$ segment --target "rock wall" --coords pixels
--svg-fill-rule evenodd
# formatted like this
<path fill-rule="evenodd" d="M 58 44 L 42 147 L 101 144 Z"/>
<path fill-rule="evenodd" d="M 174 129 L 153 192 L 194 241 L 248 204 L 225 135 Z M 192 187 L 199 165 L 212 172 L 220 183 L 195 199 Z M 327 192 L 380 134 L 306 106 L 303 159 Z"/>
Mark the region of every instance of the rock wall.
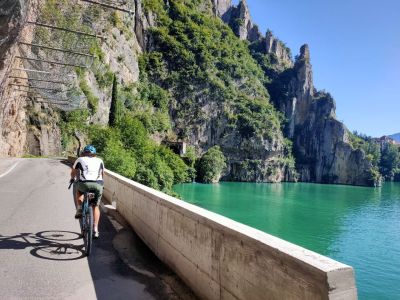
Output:
<path fill-rule="evenodd" d="M 289 138 L 293 140 L 296 162 L 301 181 L 310 182 L 335 183 L 358 185 L 373 185 L 369 171 L 372 166 L 361 150 L 353 150 L 348 142 L 348 131 L 344 125 L 336 119 L 335 110 L 335 102 L 329 93 L 316 91 L 313 85 L 313 75 L 310 60 L 310 51 L 308 45 L 303 45 L 294 66 L 292 78 L 288 85 L 288 97 L 276 104 L 285 115 L 288 121 L 286 133 Z"/>
<path fill-rule="evenodd" d="M 108 123 L 109 109 L 111 98 L 111 86 L 100 86 L 95 75 L 108 70 L 116 74 L 119 82 L 128 85 L 137 81 L 139 76 L 138 56 L 147 43 L 145 31 L 148 27 L 154 24 L 154 17 L 149 13 L 145 13 L 142 9 L 141 0 L 131 0 L 126 4 L 135 11 L 135 15 L 124 14 L 110 10 L 102 9 L 97 6 L 75 0 L 71 1 L 69 6 L 64 6 L 60 1 L 59 8 L 67 16 L 76 13 L 73 8 L 79 6 L 82 14 L 81 19 L 84 24 L 88 24 L 94 32 L 108 36 L 100 44 L 104 56 L 101 63 L 94 64 L 86 61 L 79 62 L 71 61 L 71 56 L 55 51 L 19 45 L 15 42 L 19 36 L 24 42 L 48 45 L 59 44 L 62 49 L 69 45 L 62 39 L 72 39 L 67 35 L 60 35 L 53 31 L 46 32 L 51 36 L 50 41 L 43 41 L 43 36 L 39 34 L 34 26 L 23 26 L 23 20 L 28 17 L 32 22 L 39 18 L 40 22 L 62 27 L 62 24 L 57 24 L 57 17 L 47 19 L 41 13 L 48 1 L 44 1 L 8 0 L 0 4 L 0 98 L 0 123 L 1 127 L 0 142 L 0 156 L 20 156 L 26 153 L 37 155 L 59 155 L 61 150 L 61 141 L 59 125 L 59 110 L 46 103 L 39 103 L 34 96 L 27 97 L 27 92 L 18 92 L 16 87 L 9 84 L 27 84 L 26 80 L 11 80 L 7 77 L 12 74 L 23 78 L 33 76 L 20 69 L 33 69 L 44 70 L 51 69 L 51 77 L 70 82 L 69 89 L 79 92 L 79 79 L 73 68 L 60 67 L 39 62 L 22 61 L 13 57 L 18 55 L 53 61 L 60 61 L 81 64 L 88 64 L 93 67 L 85 75 L 85 80 L 92 93 L 98 100 L 97 108 L 88 121 L 92 123 L 103 124 Z M 91 9 L 97 9 L 98 19 L 94 21 L 82 15 Z M 52 97 L 50 93 L 41 93 L 42 97 Z M 68 98 L 71 94 L 62 95 Z M 83 52 L 77 45 L 78 51 Z M 80 104 L 86 106 L 85 102 Z M 31 4 L 28 8 L 27 3 Z M 44 114 L 48 116 L 43 118 Z"/>
<path fill-rule="evenodd" d="M 296 167 L 299 174 L 299 180 L 307 182 L 315 182 L 360 185 L 373 185 L 380 184 L 372 179 L 371 172 L 372 165 L 366 158 L 364 152 L 357 150 L 353 150 L 348 141 L 348 131 L 343 123 L 336 120 L 335 109 L 335 102 L 329 93 L 319 92 L 314 88 L 312 68 L 310 61 L 310 51 L 308 45 L 303 45 L 300 50 L 300 54 L 294 64 L 289 49 L 268 30 L 264 38 L 258 31 L 257 26 L 253 24 L 246 1 L 240 1 L 237 7 L 231 7 L 222 19 L 229 24 L 239 38 L 258 44 L 258 51 L 269 56 L 274 69 L 267 76 L 272 74 L 272 83 L 268 87 L 272 100 L 277 108 L 285 115 L 287 122 L 285 135 L 292 140 L 296 162 Z"/>
<path fill-rule="evenodd" d="M 366 185 L 371 184 L 370 173 L 371 165 L 365 158 L 363 152 L 353 150 L 348 142 L 347 128 L 335 118 L 335 102 L 329 94 L 316 91 L 313 85 L 312 71 L 308 46 L 303 46 L 296 61 L 292 61 L 290 50 L 269 31 L 263 37 L 251 19 L 250 12 L 245 0 L 240 1 L 237 6 L 232 6 L 231 0 L 210 0 L 212 12 L 228 23 L 239 38 L 254 43 L 260 43 L 262 53 L 274 58 L 276 76 L 268 87 L 272 100 L 276 106 L 287 118 L 286 136 L 293 141 L 298 170 L 302 181 L 325 182 Z M 25 94 L 10 86 L 8 76 L 13 69 L 22 69 L 30 66 L 12 58 L 22 50 L 15 42 L 18 36 L 23 36 L 25 41 L 40 41 L 31 26 L 21 27 L 22 22 L 28 14 L 31 20 L 38 16 L 37 6 L 27 7 L 24 0 L 4 0 L 0 5 L 0 102 L 0 156 L 19 156 L 26 152 L 38 155 L 56 155 L 61 149 L 58 111 L 44 103 L 38 104 L 35 98 L 27 98 Z M 199 114 L 203 116 L 202 121 L 192 127 L 188 142 L 203 151 L 218 143 L 229 158 L 227 176 L 223 179 L 245 181 L 274 181 L 291 180 L 293 176 L 282 162 L 285 156 L 283 136 L 279 134 L 272 138 L 243 138 L 237 129 L 231 128 L 220 104 L 209 99 L 199 97 Z M 134 16 L 106 11 L 101 13 L 99 19 L 89 23 L 95 32 L 108 36 L 101 44 L 101 51 L 105 54 L 97 68 L 105 68 L 116 74 L 120 82 L 126 85 L 137 82 L 139 77 L 139 68 L 138 57 L 141 52 L 150 49 L 152 45 L 146 33 L 147 29 L 156 24 L 156 17 L 151 12 L 142 10 L 142 0 L 131 0 L 126 3 L 136 12 Z M 98 108 L 91 116 L 89 122 L 104 124 L 108 122 L 109 109 L 111 98 L 111 86 L 101 86 L 92 67 L 83 77 L 93 94 L 98 100 Z M 32 55 L 52 60 L 64 59 L 63 56 L 24 48 Z M 92 5 L 74 0 L 69 5 L 62 8 L 64 15 L 68 15 L 69 9 L 80 4 L 82 14 Z M 177 133 L 186 129 L 187 122 L 174 119 Z M 73 71 L 67 76 L 72 76 L 72 85 L 79 89 L 79 79 Z M 19 75 L 26 77 L 25 71 L 19 71 Z M 172 106 L 171 111 L 181 108 Z"/>
<path fill-rule="evenodd" d="M 16 44 L 16 40 L 22 33 L 29 36 L 29 30 L 22 31 L 22 24 L 27 15 L 32 14 L 34 7 L 30 8 L 26 6 L 26 2 L 22 0 L 7 0 L 0 3 L 0 131 L 0 157 L 11 156 L 20 156 L 23 154 L 27 131 L 26 124 L 26 117 L 24 108 L 25 104 L 25 100 L 23 93 L 15 91 L 17 90 L 9 85 L 10 81 L 8 77 L 13 68 L 20 66 L 14 59 L 14 56 L 18 54 L 18 49 Z"/>

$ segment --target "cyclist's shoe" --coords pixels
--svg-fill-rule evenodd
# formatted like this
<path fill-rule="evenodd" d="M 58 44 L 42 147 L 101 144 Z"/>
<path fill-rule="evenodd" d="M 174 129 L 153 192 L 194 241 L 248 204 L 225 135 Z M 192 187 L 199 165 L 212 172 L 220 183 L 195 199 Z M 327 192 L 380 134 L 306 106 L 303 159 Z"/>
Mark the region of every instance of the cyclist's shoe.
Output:
<path fill-rule="evenodd" d="M 99 238 L 99 231 L 98 230 L 96 231 L 95 229 L 94 233 L 93 237 L 94 235 L 94 238 L 98 239 L 96 238 Z"/>
<path fill-rule="evenodd" d="M 82 209 L 80 208 L 79 207 L 76 211 L 75 218 L 78 219 L 82 217 Z"/>

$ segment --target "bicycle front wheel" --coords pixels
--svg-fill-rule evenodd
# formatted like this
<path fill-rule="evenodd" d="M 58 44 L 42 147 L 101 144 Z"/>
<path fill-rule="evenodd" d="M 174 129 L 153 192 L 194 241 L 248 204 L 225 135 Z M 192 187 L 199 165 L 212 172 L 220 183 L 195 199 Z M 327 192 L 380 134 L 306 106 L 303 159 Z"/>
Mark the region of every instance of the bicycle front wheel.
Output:
<path fill-rule="evenodd" d="M 89 256 L 91 252 L 92 247 L 93 229 L 93 209 L 91 205 L 90 204 L 88 208 L 86 211 L 85 221 L 84 240 L 85 252 L 87 256 Z"/>

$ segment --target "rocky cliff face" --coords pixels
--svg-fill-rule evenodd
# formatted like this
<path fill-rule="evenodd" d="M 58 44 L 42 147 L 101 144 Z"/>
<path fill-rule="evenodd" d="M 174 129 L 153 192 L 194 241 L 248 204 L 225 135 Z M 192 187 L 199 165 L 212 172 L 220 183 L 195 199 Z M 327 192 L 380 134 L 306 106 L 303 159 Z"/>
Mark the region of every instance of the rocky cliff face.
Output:
<path fill-rule="evenodd" d="M 212 0 L 213 13 L 218 17 L 224 18 L 227 16 L 226 14 L 230 9 L 232 5 L 232 1 L 230 0 Z"/>
<path fill-rule="evenodd" d="M 249 62 L 235 63 L 247 55 L 243 52 L 239 55 L 233 54 L 234 61 L 224 61 L 213 63 L 218 68 L 210 72 L 210 64 L 204 68 L 199 65 L 215 56 L 195 46 L 193 51 L 202 52 L 202 55 L 184 52 L 185 58 L 180 61 L 192 76 L 186 77 L 181 74 L 182 67 L 176 68 L 177 60 L 159 59 L 169 49 L 148 34 L 157 26 L 157 12 L 144 8 L 141 0 L 131 0 L 126 2 L 135 13 L 134 17 L 116 12 L 104 10 L 90 4 L 77 1 L 44 1 L 39 8 L 24 6 L 25 1 L 5 0 L 0 5 L 0 35 L 0 59 L 0 82 L 1 86 L 0 117 L 1 126 L 0 155 L 20 156 L 26 151 L 38 155 L 57 155 L 61 151 L 58 109 L 37 101 L 44 95 L 48 97 L 53 94 L 35 91 L 37 96 L 18 91 L 9 84 L 18 82 L 9 80 L 7 76 L 17 69 L 37 68 L 43 70 L 51 69 L 51 73 L 69 81 L 68 89 L 55 96 L 65 98 L 82 108 L 89 107 L 91 114 L 87 122 L 98 124 L 107 124 L 111 97 L 111 75 L 116 74 L 120 83 L 134 92 L 139 78 L 139 57 L 143 51 L 158 53 L 153 60 L 158 64 L 152 66 L 161 70 L 160 76 L 153 76 L 154 82 L 175 98 L 170 103 L 169 112 L 173 122 L 173 129 L 177 137 L 184 137 L 189 144 L 196 147 L 200 153 L 215 145 L 220 145 L 228 159 L 228 166 L 223 179 L 243 181 L 274 182 L 295 179 L 294 173 L 288 166 L 288 147 L 274 110 L 268 106 L 268 92 L 276 108 L 284 114 L 287 120 L 285 136 L 292 140 L 298 172 L 302 181 L 338 183 L 366 185 L 371 184 L 369 171 L 371 166 L 361 150 L 352 150 L 348 142 L 347 130 L 344 125 L 335 119 L 335 102 L 329 94 L 317 91 L 313 85 L 310 51 L 306 45 L 302 47 L 296 62 L 292 60 L 290 50 L 269 31 L 263 36 L 251 19 L 250 12 L 245 0 L 240 1 L 237 6 L 232 6 L 231 0 L 208 0 L 201 7 L 226 21 L 240 39 L 250 41 L 269 64 L 262 67 L 273 71 L 266 73 L 271 82 L 262 82 L 261 76 L 253 79 L 258 67 L 247 70 Z M 73 68 L 59 68 L 41 63 L 32 64 L 13 59 L 16 54 L 28 55 L 34 58 L 78 63 L 68 55 L 31 47 L 16 45 L 15 40 L 18 35 L 23 37 L 25 42 L 60 45 L 64 47 L 83 46 L 82 41 L 69 35 L 61 35 L 48 30 L 21 29 L 21 23 L 26 13 L 42 22 L 58 26 L 62 24 L 79 30 L 81 25 L 86 29 L 107 36 L 105 40 L 81 51 L 89 51 L 95 57 L 86 71 L 77 73 Z M 167 14 L 171 13 L 171 1 L 158 1 Z M 202 68 L 209 72 L 206 76 L 199 76 L 197 82 L 191 82 Z M 26 77 L 32 75 L 18 69 L 18 76 Z M 170 84 L 181 75 L 178 85 Z M 232 44 L 239 53 L 241 46 Z M 177 46 L 178 40 L 167 40 Z M 198 62 L 198 69 L 191 68 Z M 87 65 L 88 61 L 77 61 Z M 179 13 L 179 7 L 172 15 Z M 230 34 L 224 32 L 222 38 Z M 179 47 L 172 51 L 180 51 Z"/>
<path fill-rule="evenodd" d="M 231 8 L 229 16 L 222 19 L 230 25 L 238 37 L 258 45 L 256 49 L 260 53 L 268 55 L 273 69 L 268 75 L 272 77 L 272 83 L 267 86 L 276 107 L 285 115 L 287 122 L 285 133 L 293 142 L 297 168 L 301 181 L 310 182 L 337 183 L 359 185 L 369 185 L 380 184 L 372 179 L 371 172 L 372 165 L 366 158 L 364 152 L 357 150 L 353 150 L 348 141 L 348 131 L 342 123 L 336 120 L 334 99 L 327 93 L 316 91 L 313 85 L 313 75 L 310 60 L 310 51 L 307 45 L 301 47 L 299 56 L 293 65 L 290 51 L 282 42 L 273 36 L 272 32 L 268 31 L 265 37 L 259 34 L 254 34 L 256 26 L 252 22 L 248 8 L 245 1 L 241 1 L 238 6 Z"/>
<path fill-rule="evenodd" d="M 21 31 L 23 20 L 27 13 L 27 8 L 24 1 L 9 0 L 0 2 L 0 130 L 0 157 L 5 156 L 18 156 L 22 154 L 26 138 L 25 110 L 24 109 L 25 104 L 24 99 L 19 93 L 15 91 L 8 85 L 9 81 L 8 76 L 16 65 L 13 60 L 13 57 L 17 51 L 15 42 Z"/>
<path fill-rule="evenodd" d="M 88 121 L 92 123 L 107 124 L 111 97 L 112 73 L 117 74 L 119 82 L 128 85 L 137 81 L 139 77 L 138 57 L 147 42 L 145 32 L 154 22 L 152 15 L 143 11 L 140 0 L 133 0 L 128 4 L 135 12 L 134 19 L 129 15 L 102 9 L 96 6 L 75 0 L 66 2 L 42 1 L 37 8 L 36 1 L 31 1 L 31 6 L 27 6 L 27 1 L 10 1 L 0 3 L 0 12 L 2 16 L 0 23 L 1 44 L 0 77 L 1 86 L 0 91 L 0 119 L 2 132 L 0 136 L 0 156 L 20 156 L 26 153 L 37 155 L 59 155 L 61 150 L 59 122 L 59 107 L 48 104 L 46 98 L 68 100 L 71 104 L 84 108 L 90 99 L 94 103 L 93 112 Z M 62 34 L 58 31 L 34 26 L 22 26 L 22 21 L 29 16 L 29 20 L 61 27 L 68 27 L 79 31 L 86 26 L 90 27 L 89 31 L 108 36 L 98 47 L 93 44 L 94 41 L 82 36 L 71 34 Z M 49 89 L 61 87 L 59 85 L 45 82 L 28 81 L 21 79 L 9 79 L 9 75 L 26 78 L 62 81 L 69 83 L 59 92 L 41 89 L 31 89 L 29 94 L 13 84 L 36 86 Z M 92 67 L 79 78 L 73 67 L 54 65 L 39 61 L 30 61 L 15 59 L 14 56 L 25 56 L 40 60 L 57 61 L 74 65 L 88 65 Z M 96 55 L 96 59 L 73 55 L 63 52 L 15 43 L 18 36 L 22 42 L 42 45 Z M 23 69 L 40 70 L 50 73 L 27 72 Z M 80 89 L 86 86 L 85 93 Z M 81 8 L 78 15 L 76 7 Z"/>
<path fill-rule="evenodd" d="M 328 93 L 316 91 L 313 85 L 313 75 L 310 60 L 310 50 L 306 44 L 300 48 L 300 53 L 288 79 L 286 96 L 274 102 L 285 115 L 288 121 L 286 132 L 287 136 L 293 140 L 297 169 L 300 175 L 300 180 L 307 182 L 337 183 L 359 185 L 374 185 L 370 172 L 372 166 L 362 151 L 352 149 L 348 141 L 348 131 L 342 123 L 336 120 L 335 111 L 335 103 L 333 99 Z M 283 83 L 284 79 L 278 77 L 277 82 Z"/>

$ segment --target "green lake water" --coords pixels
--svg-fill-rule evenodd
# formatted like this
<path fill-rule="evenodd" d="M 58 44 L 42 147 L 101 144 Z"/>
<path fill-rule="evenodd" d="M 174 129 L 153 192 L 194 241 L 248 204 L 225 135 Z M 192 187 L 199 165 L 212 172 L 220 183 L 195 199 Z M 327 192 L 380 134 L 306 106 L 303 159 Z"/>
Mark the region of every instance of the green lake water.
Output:
<path fill-rule="evenodd" d="M 184 184 L 175 186 L 174 190 L 186 201 L 304 247 L 354 267 L 356 276 L 359 299 L 400 299 L 400 183 L 387 183 L 381 188 L 372 188 L 348 186 L 299 183 L 266 184 L 250 183 L 231 183 L 226 182 L 212 185 L 198 184 Z"/>

